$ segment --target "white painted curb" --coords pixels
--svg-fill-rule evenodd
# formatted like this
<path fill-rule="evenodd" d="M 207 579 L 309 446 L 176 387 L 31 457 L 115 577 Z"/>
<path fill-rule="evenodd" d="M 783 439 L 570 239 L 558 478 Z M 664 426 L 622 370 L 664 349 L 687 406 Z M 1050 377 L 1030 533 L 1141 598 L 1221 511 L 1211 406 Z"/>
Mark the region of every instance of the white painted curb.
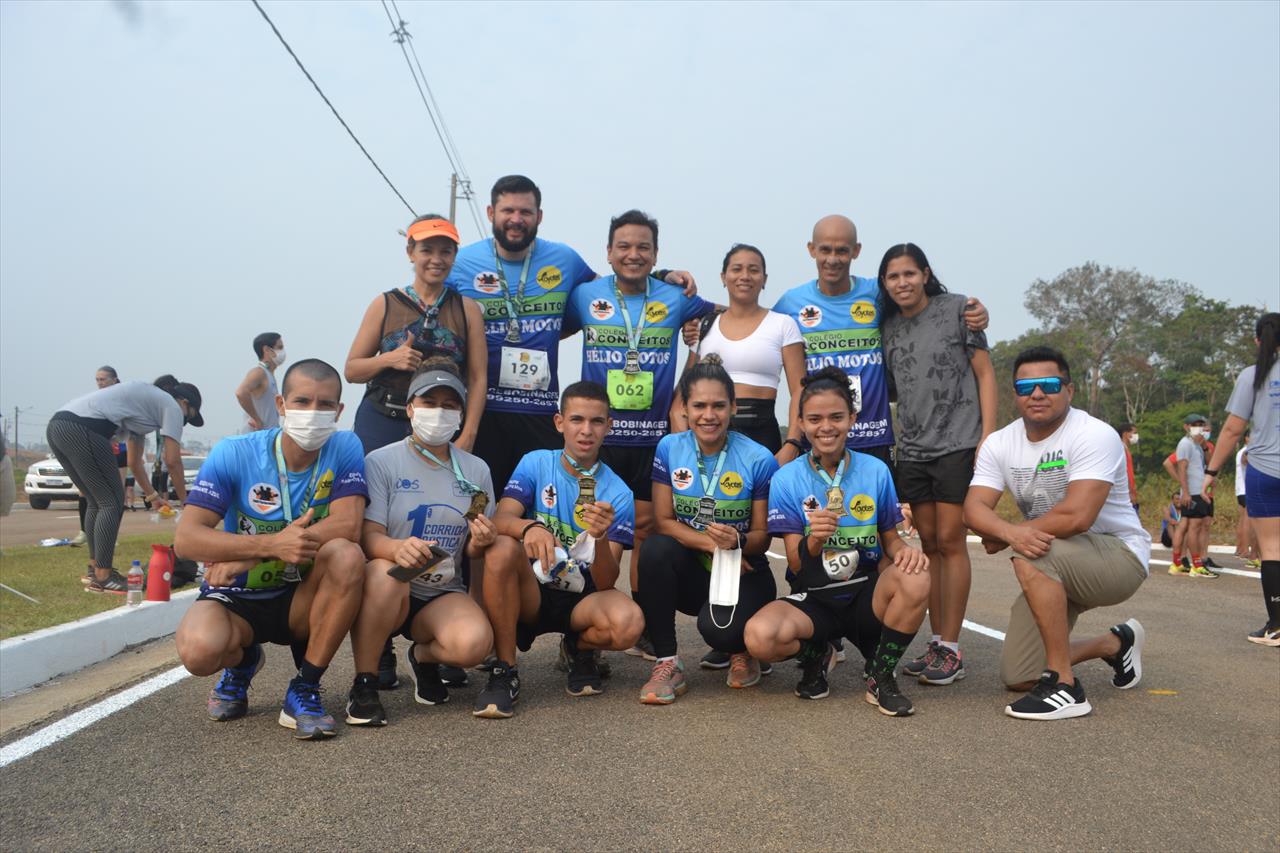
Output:
<path fill-rule="evenodd" d="M 71 673 L 114 656 L 127 647 L 152 640 L 172 633 L 198 594 L 198 587 L 173 594 L 170 602 L 148 602 L 132 607 L 126 605 L 68 623 L 0 641 L 0 697 L 6 697 L 60 675 Z"/>

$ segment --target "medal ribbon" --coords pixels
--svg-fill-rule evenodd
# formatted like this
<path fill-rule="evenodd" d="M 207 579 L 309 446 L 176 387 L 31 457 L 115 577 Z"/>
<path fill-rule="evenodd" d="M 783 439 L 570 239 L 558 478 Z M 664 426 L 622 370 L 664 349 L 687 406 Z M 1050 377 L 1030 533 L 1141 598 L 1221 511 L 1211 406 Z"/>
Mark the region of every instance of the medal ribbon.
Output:
<path fill-rule="evenodd" d="M 451 453 L 449 457 L 450 465 L 444 463 L 429 450 L 416 442 L 411 436 L 405 440 L 419 455 L 443 469 L 451 469 L 455 478 L 466 493 L 475 494 L 482 491 L 477 485 L 467 480 L 461 471 L 455 455 Z"/>
<path fill-rule="evenodd" d="M 830 489 L 838 487 L 843 477 L 846 465 L 850 457 L 850 453 L 846 450 L 837 468 L 834 478 L 828 474 L 818 461 L 812 450 L 809 453 L 810 463 Z"/>
<path fill-rule="evenodd" d="M 640 338 L 645 324 L 647 312 L 647 306 L 651 293 L 650 279 L 646 278 L 644 300 L 639 323 L 634 329 L 632 323 L 626 299 L 619 288 L 615 276 L 614 288 L 620 304 L 620 310 L 623 316 L 630 350 L 638 353 Z"/>
<path fill-rule="evenodd" d="M 282 450 L 282 439 L 283 431 L 277 433 L 274 444 L 275 457 L 278 471 L 283 514 L 286 524 L 292 523 L 299 516 L 305 514 L 313 499 L 320 468 L 318 456 L 312 466 L 310 482 L 300 501 L 298 516 L 293 515 L 288 473 Z"/>
<path fill-rule="evenodd" d="M 579 475 L 581 477 L 589 477 L 594 478 L 596 471 L 599 469 L 600 463 L 598 459 L 596 464 L 589 470 L 576 461 L 575 459 L 566 452 L 562 451 L 562 456 Z"/>
<path fill-rule="evenodd" d="M 519 307 L 522 303 L 525 288 L 536 241 L 529 246 L 522 266 L 514 301 L 505 274 L 504 265 L 497 251 L 497 243 L 495 238 L 492 244 L 494 253 L 495 265 L 507 310 L 509 320 L 519 321 Z"/>
<path fill-rule="evenodd" d="M 693 440 L 694 451 L 698 469 L 703 488 L 704 497 L 712 497 L 721 472 L 726 461 L 729 442 L 727 435 L 725 446 L 719 453 L 714 469 L 710 478 L 706 475 L 701 452 L 696 439 L 690 430 L 689 434 Z"/>

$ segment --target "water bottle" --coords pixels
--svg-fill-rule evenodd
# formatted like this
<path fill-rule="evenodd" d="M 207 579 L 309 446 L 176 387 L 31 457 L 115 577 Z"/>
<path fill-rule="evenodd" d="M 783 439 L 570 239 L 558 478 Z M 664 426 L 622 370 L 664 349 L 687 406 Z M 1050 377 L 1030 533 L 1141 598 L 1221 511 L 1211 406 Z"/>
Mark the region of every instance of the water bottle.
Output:
<path fill-rule="evenodd" d="M 128 590 L 126 599 L 127 605 L 132 606 L 140 605 L 143 595 L 143 588 L 144 574 L 139 560 L 133 560 L 127 576 L 127 586 Z"/>

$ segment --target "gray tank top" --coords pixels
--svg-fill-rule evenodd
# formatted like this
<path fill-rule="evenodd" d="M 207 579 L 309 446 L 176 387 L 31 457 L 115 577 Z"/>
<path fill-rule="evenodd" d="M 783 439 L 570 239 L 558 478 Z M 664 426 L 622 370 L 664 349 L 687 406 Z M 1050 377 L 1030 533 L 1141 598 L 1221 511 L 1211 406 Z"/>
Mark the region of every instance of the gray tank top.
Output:
<path fill-rule="evenodd" d="M 260 429 L 270 429 L 279 425 L 279 416 L 274 402 L 278 393 L 277 384 L 274 374 L 261 363 L 257 366 L 263 370 L 267 378 L 267 384 L 262 393 L 251 400 Z M 247 415 L 242 418 L 242 433 L 248 433 L 254 431 L 249 427 Z"/>

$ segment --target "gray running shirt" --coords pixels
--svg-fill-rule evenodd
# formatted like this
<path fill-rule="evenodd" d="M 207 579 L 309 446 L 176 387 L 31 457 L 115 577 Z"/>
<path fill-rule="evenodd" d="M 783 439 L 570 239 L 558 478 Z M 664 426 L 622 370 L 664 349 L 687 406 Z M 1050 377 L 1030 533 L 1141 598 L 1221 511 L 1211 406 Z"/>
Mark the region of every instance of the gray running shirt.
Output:
<path fill-rule="evenodd" d="M 411 596 L 428 601 L 444 592 L 465 591 L 459 568 L 461 555 L 470 530 L 463 515 L 471 505 L 471 497 L 463 491 L 450 469 L 442 469 L 424 459 L 409 443 L 411 438 L 372 451 L 365 459 L 365 475 L 369 490 L 365 519 L 385 526 L 389 537 L 403 539 L 415 535 L 451 552 L 454 557 L 439 564 L 432 572 L 410 582 Z M 492 517 L 496 508 L 491 476 L 487 465 L 479 458 L 452 446 L 451 452 L 457 460 L 464 477 L 484 490 L 489 499 L 484 515 Z M 431 584 L 427 578 L 452 570 L 452 577 L 441 583 Z"/>
<path fill-rule="evenodd" d="M 1205 459 L 1202 446 L 1198 444 L 1188 436 L 1184 436 L 1178 443 L 1175 453 L 1178 461 L 1187 460 L 1187 483 L 1190 496 L 1201 495 L 1203 490 Z"/>
<path fill-rule="evenodd" d="M 268 429 L 279 426 L 279 415 L 276 407 L 275 400 L 278 395 L 278 387 L 274 373 L 259 362 L 258 368 L 266 374 L 267 384 L 261 394 L 252 398 L 252 403 L 256 419 L 260 425 L 259 429 Z M 248 425 L 248 417 L 242 412 L 242 426 L 241 433 L 247 433 L 255 431 Z"/>
<path fill-rule="evenodd" d="M 1227 412 L 1252 423 L 1251 439 L 1248 448 L 1248 465 L 1269 476 L 1280 478 L 1280 358 L 1272 366 L 1260 389 L 1255 393 L 1253 383 L 1256 372 L 1256 366 L 1248 366 L 1239 376 L 1227 405 Z"/>
<path fill-rule="evenodd" d="M 173 396 L 151 384 L 141 381 L 128 381 L 99 389 L 63 405 L 60 409 L 82 417 L 104 419 L 116 425 L 118 433 L 130 433 L 141 435 L 158 430 L 162 435 L 181 442 L 184 420 L 181 408 Z"/>
<path fill-rule="evenodd" d="M 956 451 L 976 448 L 981 436 L 982 423 L 976 378 L 970 364 L 970 356 L 976 350 L 989 350 L 985 332 L 970 332 L 962 321 L 966 297 L 960 294 L 946 293 L 931 297 L 923 311 L 911 318 L 896 312 L 883 323 L 882 348 L 888 372 L 897 389 L 896 432 L 898 458 L 919 462 L 928 461 Z"/>

